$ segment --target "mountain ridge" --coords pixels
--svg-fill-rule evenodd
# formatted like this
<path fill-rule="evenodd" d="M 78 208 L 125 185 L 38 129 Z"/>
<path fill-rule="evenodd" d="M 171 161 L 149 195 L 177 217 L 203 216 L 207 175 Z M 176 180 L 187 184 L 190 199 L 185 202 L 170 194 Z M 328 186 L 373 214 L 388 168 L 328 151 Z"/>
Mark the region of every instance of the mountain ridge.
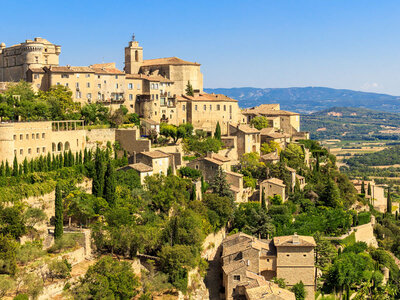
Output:
<path fill-rule="evenodd" d="M 243 108 L 257 106 L 261 104 L 278 103 L 281 105 L 281 109 L 293 111 L 301 113 L 310 113 L 323 110 L 332 107 L 361 107 L 369 109 L 391 112 L 400 112 L 400 97 L 382 93 L 377 93 L 357 91 L 348 89 L 337 89 L 326 87 L 299 87 L 277 88 L 232 87 L 234 88 L 215 88 L 211 89 L 205 88 L 204 91 L 208 93 L 222 93 L 239 101 L 239 106 Z"/>

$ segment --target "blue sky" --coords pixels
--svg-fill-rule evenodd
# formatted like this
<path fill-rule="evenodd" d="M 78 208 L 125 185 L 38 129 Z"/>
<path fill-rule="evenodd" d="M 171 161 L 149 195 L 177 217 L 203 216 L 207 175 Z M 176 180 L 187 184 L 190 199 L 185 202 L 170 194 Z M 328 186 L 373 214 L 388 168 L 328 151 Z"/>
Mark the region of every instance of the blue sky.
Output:
<path fill-rule="evenodd" d="M 205 87 L 237 87 L 246 86 L 261 87 L 322 86 L 388 93 L 400 96 L 400 1 L 338 0 L 300 0 L 250 1 L 223 0 L 171 1 L 164 0 L 140 1 L 105 0 L 35 1 L 22 0 L 16 1 L 0 0 L 5 9 L 1 11 L 0 41 L 10 45 L 38 36 L 46 38 L 54 43 L 62 45 L 60 64 L 81 65 L 114 61 L 122 69 L 124 49 L 133 32 L 143 47 L 145 58 L 152 58 L 174 56 L 201 63 Z"/>

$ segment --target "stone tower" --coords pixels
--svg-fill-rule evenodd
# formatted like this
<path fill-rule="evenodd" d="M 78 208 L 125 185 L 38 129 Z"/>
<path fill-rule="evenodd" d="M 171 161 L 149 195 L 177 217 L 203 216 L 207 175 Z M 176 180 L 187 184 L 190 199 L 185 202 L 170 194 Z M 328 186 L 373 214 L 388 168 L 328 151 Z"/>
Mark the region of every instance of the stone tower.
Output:
<path fill-rule="evenodd" d="M 128 47 L 125 47 L 125 67 L 124 69 L 127 74 L 138 74 L 140 68 L 143 63 L 143 48 L 139 46 L 139 42 L 137 41 L 130 41 Z"/>

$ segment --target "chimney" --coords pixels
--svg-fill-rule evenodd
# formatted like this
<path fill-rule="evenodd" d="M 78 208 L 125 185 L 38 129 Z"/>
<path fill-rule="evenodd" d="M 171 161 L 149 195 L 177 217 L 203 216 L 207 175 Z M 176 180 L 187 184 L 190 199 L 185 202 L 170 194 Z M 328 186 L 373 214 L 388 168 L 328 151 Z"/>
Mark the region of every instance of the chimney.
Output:
<path fill-rule="evenodd" d="M 300 244 L 299 235 L 298 237 L 297 233 L 294 233 L 293 237 L 292 238 L 292 242 L 294 245 L 298 245 Z"/>
<path fill-rule="evenodd" d="M 212 151 L 207 151 L 206 157 L 211 158 L 212 158 Z"/>

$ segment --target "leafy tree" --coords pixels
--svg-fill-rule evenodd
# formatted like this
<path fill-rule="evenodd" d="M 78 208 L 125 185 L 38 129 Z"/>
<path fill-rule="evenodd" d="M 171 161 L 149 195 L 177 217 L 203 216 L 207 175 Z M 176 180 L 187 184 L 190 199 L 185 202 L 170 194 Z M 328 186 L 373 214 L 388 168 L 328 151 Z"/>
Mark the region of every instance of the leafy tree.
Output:
<path fill-rule="evenodd" d="M 202 176 L 201 171 L 188 167 L 182 167 L 178 170 L 179 172 L 179 173 L 182 177 L 186 177 L 190 178 L 194 180 L 196 180 Z"/>
<path fill-rule="evenodd" d="M 235 206 L 232 198 L 226 197 L 221 197 L 215 194 L 205 194 L 203 200 L 206 206 L 209 210 L 209 212 L 215 213 L 218 219 L 211 223 L 216 230 L 226 225 L 228 221 L 232 219 Z"/>
<path fill-rule="evenodd" d="M 216 129 L 215 128 L 214 138 L 219 139 L 217 140 L 221 140 L 221 128 L 219 122 L 217 122 Z"/>
<path fill-rule="evenodd" d="M 62 198 L 61 187 L 59 183 L 57 183 L 55 191 L 55 224 L 54 235 L 55 239 L 58 239 L 62 237 L 63 233 L 63 203 Z"/>
<path fill-rule="evenodd" d="M 98 197 L 102 197 L 103 196 L 104 188 L 105 165 L 104 160 L 104 155 L 103 151 L 98 148 L 96 149 L 95 158 L 95 170 L 93 178 L 92 189 L 92 194 Z"/>
<path fill-rule="evenodd" d="M 296 300 L 304 300 L 306 296 L 306 293 L 304 285 L 302 281 L 300 281 L 291 288 L 291 291 L 295 294 Z"/>
<path fill-rule="evenodd" d="M 26 228 L 23 216 L 23 209 L 21 205 L 16 205 L 7 207 L 4 208 L 0 207 L 0 234 L 7 235 L 11 235 L 13 238 L 18 239 L 26 233 Z"/>
<path fill-rule="evenodd" d="M 194 96 L 194 91 L 191 83 L 190 82 L 189 80 L 186 86 L 186 90 L 185 88 L 186 95 L 190 96 Z"/>
<path fill-rule="evenodd" d="M 131 299 L 138 294 L 139 280 L 133 271 L 131 264 L 128 262 L 116 260 L 108 256 L 105 256 L 98 261 L 95 265 L 90 266 L 86 274 L 72 290 L 72 294 L 75 299 Z"/>
<path fill-rule="evenodd" d="M 4 299 L 4 298 L 9 291 L 13 290 L 15 286 L 15 282 L 10 276 L 6 275 L 0 275 L 0 299 Z M 25 300 L 29 300 L 28 298 Z"/>
<path fill-rule="evenodd" d="M 194 136 L 195 137 L 185 138 L 183 141 L 183 148 L 185 153 L 187 153 L 194 152 L 196 156 L 203 156 L 207 154 L 207 152 L 211 152 L 218 153 L 222 146 L 222 142 L 217 139 L 209 137 L 205 138 L 202 138 Z"/>
<path fill-rule="evenodd" d="M 52 280 L 57 279 L 63 279 L 71 277 L 70 272 L 72 268 L 71 266 L 66 259 L 60 260 L 54 259 L 56 260 L 51 261 L 48 266 L 49 270 L 49 276 Z"/>
<path fill-rule="evenodd" d="M 333 207 L 338 207 L 342 205 L 342 201 L 340 196 L 340 192 L 338 187 L 336 183 L 335 183 L 333 179 L 329 178 L 321 195 L 320 196 L 320 205 L 328 206 Z"/>
<path fill-rule="evenodd" d="M 262 130 L 260 129 L 271 127 L 270 125 L 271 125 L 269 121 L 266 117 L 262 116 L 255 116 L 250 122 L 250 124 L 254 127 L 259 130 Z"/>
<path fill-rule="evenodd" d="M 266 210 L 267 206 L 266 208 L 266 202 L 264 189 L 261 186 L 261 208 L 265 210 Z"/>
<path fill-rule="evenodd" d="M 266 154 L 271 153 L 277 151 L 278 155 L 280 155 L 281 149 L 282 151 L 280 144 L 274 141 L 271 141 L 267 143 L 263 143 L 261 146 L 261 149 L 260 149 L 263 154 Z"/>
<path fill-rule="evenodd" d="M 326 271 L 330 266 L 334 259 L 337 255 L 337 251 L 334 245 L 328 240 L 323 238 L 322 234 L 318 233 L 317 232 L 314 236 L 315 241 L 317 245 L 315 249 L 316 255 L 316 266 L 320 269 L 324 271 Z"/>
<path fill-rule="evenodd" d="M 365 196 L 365 186 L 364 181 L 362 181 L 361 188 L 361 194 Z"/>
<path fill-rule="evenodd" d="M 111 161 L 109 161 L 107 165 L 107 168 L 105 173 L 104 188 L 104 197 L 105 199 L 108 203 L 110 207 L 114 207 L 115 206 L 116 196 L 115 192 L 116 190 L 116 184 L 115 171 Z"/>
<path fill-rule="evenodd" d="M 51 119 L 54 120 L 79 119 L 79 114 L 78 112 L 80 104 L 73 102 L 72 97 L 72 91 L 66 87 L 62 85 L 57 85 L 52 87 L 47 91 L 39 91 L 38 97 L 50 104 L 50 111 Z"/>
<path fill-rule="evenodd" d="M 233 198 L 233 194 L 228 183 L 226 179 L 226 175 L 222 168 L 219 168 L 214 177 L 212 183 L 211 181 L 210 187 L 213 191 L 213 193 L 215 193 L 221 197 L 224 197 Z"/>
<path fill-rule="evenodd" d="M 18 243 L 9 235 L 4 235 L 0 233 L 0 274 L 9 274 L 14 275 L 16 271 L 17 266 L 16 259 L 16 251 L 18 247 Z"/>
<path fill-rule="evenodd" d="M 19 172 L 18 174 L 18 166 L 19 168 L 18 162 L 16 156 L 14 156 L 13 166 L 12 175 L 13 176 L 18 176 Z"/>
<path fill-rule="evenodd" d="M 81 113 L 84 120 L 87 125 L 103 123 L 107 122 L 109 118 L 109 113 L 110 115 L 109 109 L 102 104 L 100 103 L 94 103 L 90 104 L 87 104 L 82 108 Z"/>

